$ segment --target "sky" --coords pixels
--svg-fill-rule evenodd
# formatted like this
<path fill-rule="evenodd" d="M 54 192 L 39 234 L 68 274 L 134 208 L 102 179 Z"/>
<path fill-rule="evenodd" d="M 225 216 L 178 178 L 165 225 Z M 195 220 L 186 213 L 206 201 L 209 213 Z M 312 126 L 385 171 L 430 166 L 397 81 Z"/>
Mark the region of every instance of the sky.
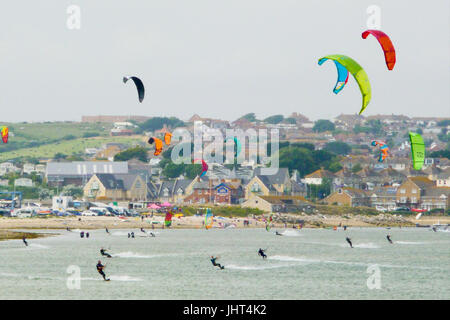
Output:
<path fill-rule="evenodd" d="M 354 114 L 360 111 L 362 100 L 358 85 L 351 76 L 345 88 L 336 96 L 332 91 L 337 77 L 335 65 L 329 61 L 319 67 L 318 59 L 329 54 L 345 54 L 357 61 L 367 72 L 372 88 L 372 99 L 363 115 L 402 114 L 412 117 L 417 116 L 450 117 L 450 0 L 369 0 L 321 0 L 145 0 L 45 0 L 35 1 L 11 0 L 0 5 L 0 122 L 43 121 L 80 121 L 82 115 L 120 115 L 175 116 L 186 121 L 193 114 L 232 121 L 247 113 L 254 112 L 260 120 L 275 113 L 288 116 L 293 112 L 304 114 L 312 120 L 332 118 L 342 113 Z M 371 4 L 380 7 L 380 29 L 390 36 L 397 53 L 397 62 L 393 71 L 389 71 L 385 64 L 383 51 L 374 37 L 360 38 L 372 15 L 366 11 Z M 135 75 L 142 79 L 146 88 L 146 98 L 140 104 L 133 83 L 123 84 L 122 77 L 126 75 Z M 67 24 L 74 17 L 67 9 L 72 5 L 79 6 L 80 29 L 70 29 Z"/>

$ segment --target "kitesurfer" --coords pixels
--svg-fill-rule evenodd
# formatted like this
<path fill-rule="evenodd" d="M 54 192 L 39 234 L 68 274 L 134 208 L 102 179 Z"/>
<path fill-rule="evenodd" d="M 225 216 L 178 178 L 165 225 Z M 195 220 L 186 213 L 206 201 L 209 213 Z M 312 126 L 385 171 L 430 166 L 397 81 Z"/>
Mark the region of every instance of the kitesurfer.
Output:
<path fill-rule="evenodd" d="M 97 271 L 98 271 L 101 276 L 102 274 L 102 276 L 105 281 L 109 281 L 111 279 L 106 279 L 106 276 L 103 270 L 106 266 L 107 265 L 102 265 L 101 261 L 99 259 L 97 266 L 96 264 Z"/>
<path fill-rule="evenodd" d="M 351 248 L 353 248 L 351 240 L 349 237 L 346 237 L 346 240 L 349 244 Z"/>
<path fill-rule="evenodd" d="M 80 237 L 83 238 L 84 238 L 84 231 L 81 231 L 80 233 Z"/>
<path fill-rule="evenodd" d="M 386 237 L 388 241 L 392 244 L 393 244 L 393 243 L 390 237 L 392 236 L 388 235 Z"/>
<path fill-rule="evenodd" d="M 102 247 L 100 250 L 100 252 L 102 256 L 106 256 L 108 258 L 112 258 L 112 256 L 106 252 Z"/>
<path fill-rule="evenodd" d="M 107 227 L 105 227 L 106 234 L 107 232 L 109 235 L 109 231 Z"/>
<path fill-rule="evenodd" d="M 131 232 L 131 237 L 134 238 L 135 238 L 134 233 L 135 232 Z"/>
<path fill-rule="evenodd" d="M 210 259 L 213 265 L 213 266 L 217 266 L 221 269 L 224 269 L 224 266 L 223 266 L 218 263 L 216 263 L 216 260 L 220 257 L 215 257 L 211 256 L 211 259 Z"/>
<path fill-rule="evenodd" d="M 266 253 L 265 255 L 265 250 L 264 250 L 260 248 L 258 251 L 258 254 L 264 259 L 268 258 L 267 257 Z"/>
<path fill-rule="evenodd" d="M 28 244 L 25 237 L 23 237 L 23 241 L 26 246 L 28 246 Z"/>
<path fill-rule="evenodd" d="M 284 235 L 282 234 L 277 231 L 276 232 L 275 234 L 280 236 Z"/>

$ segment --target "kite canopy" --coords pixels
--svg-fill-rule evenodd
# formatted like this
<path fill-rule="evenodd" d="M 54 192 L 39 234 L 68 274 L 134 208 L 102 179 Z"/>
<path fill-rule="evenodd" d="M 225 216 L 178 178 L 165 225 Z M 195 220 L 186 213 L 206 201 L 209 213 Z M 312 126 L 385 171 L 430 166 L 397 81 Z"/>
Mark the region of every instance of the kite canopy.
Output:
<path fill-rule="evenodd" d="M 150 145 L 154 143 L 155 143 L 155 150 L 154 155 L 157 156 L 160 154 L 161 154 L 163 148 L 163 144 L 162 140 L 154 137 L 151 137 L 148 141 L 148 142 Z"/>
<path fill-rule="evenodd" d="M 213 215 L 211 211 L 212 210 L 208 208 L 205 216 L 205 227 L 206 229 L 210 229 L 212 227 L 213 223 Z"/>
<path fill-rule="evenodd" d="M 372 146 L 379 146 L 380 148 L 381 153 L 378 160 L 379 162 L 383 162 L 386 158 L 388 155 L 389 149 L 385 142 L 373 140 L 371 143 Z"/>
<path fill-rule="evenodd" d="M 166 227 L 172 226 L 171 225 L 173 214 L 171 212 L 167 212 L 165 217 L 165 221 L 164 222 Z"/>
<path fill-rule="evenodd" d="M 142 102 L 144 98 L 145 93 L 145 89 L 142 81 L 138 78 L 134 76 L 127 76 L 123 77 L 123 82 L 126 83 L 129 79 L 133 80 L 134 83 L 137 89 L 138 93 L 139 102 L 143 103 Z"/>
<path fill-rule="evenodd" d="M 381 46 L 383 51 L 384 51 L 385 59 L 386 64 L 389 70 L 393 70 L 394 66 L 396 62 L 396 53 L 393 45 L 389 37 L 383 32 L 379 30 L 367 30 L 362 33 L 362 38 L 365 39 L 367 38 L 369 34 L 372 34 L 378 41 Z"/>
<path fill-rule="evenodd" d="M 337 94 L 342 90 L 347 82 L 348 82 L 349 74 L 348 70 L 337 61 L 334 61 L 335 64 L 337 69 L 338 76 L 336 84 L 333 90 L 334 93 Z M 318 63 L 321 65 L 328 59 L 320 59 Z"/>
<path fill-rule="evenodd" d="M 8 127 L 4 126 L 5 127 L 2 127 L 0 132 L 3 143 L 7 144 L 9 135 L 9 131 Z"/>
<path fill-rule="evenodd" d="M 166 132 L 164 136 L 164 141 L 166 145 L 170 145 L 171 142 L 172 134 L 168 132 Z"/>
<path fill-rule="evenodd" d="M 208 170 L 208 166 L 206 162 L 202 159 L 196 159 L 195 158 L 194 163 L 197 161 L 201 161 L 202 163 L 202 171 L 199 177 L 203 177 L 206 173 Z"/>
<path fill-rule="evenodd" d="M 238 157 L 241 151 L 241 144 L 239 140 L 235 137 L 231 138 L 232 137 L 228 137 L 225 139 L 225 143 L 229 140 L 233 140 L 236 146 L 236 153 L 235 157 Z"/>
<path fill-rule="evenodd" d="M 413 164 L 413 168 L 416 170 L 420 170 L 422 167 L 424 163 L 425 157 L 425 145 L 423 139 L 421 135 L 417 133 L 409 132 L 410 141 L 411 145 L 411 149 Z"/>
<path fill-rule="evenodd" d="M 339 63 L 343 67 L 350 72 L 357 82 L 359 86 L 362 96 L 362 107 L 359 113 L 360 114 L 365 110 L 371 99 L 371 88 L 369 80 L 367 75 L 363 68 L 353 59 L 344 55 L 337 54 L 333 55 L 328 55 L 319 59 L 318 64 L 321 65 L 327 60 L 329 59 Z M 338 69 L 338 81 L 333 91 L 336 93 L 340 91 L 345 83 L 340 84 L 339 79 L 339 69 L 337 63 L 336 66 Z M 341 80 L 343 77 L 341 74 Z"/>

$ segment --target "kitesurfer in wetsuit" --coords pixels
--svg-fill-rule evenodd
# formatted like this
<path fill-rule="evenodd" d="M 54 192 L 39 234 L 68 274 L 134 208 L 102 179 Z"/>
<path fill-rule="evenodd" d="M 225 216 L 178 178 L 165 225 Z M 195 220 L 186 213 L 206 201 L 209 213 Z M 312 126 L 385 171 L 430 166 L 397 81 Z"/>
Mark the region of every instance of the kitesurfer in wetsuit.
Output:
<path fill-rule="evenodd" d="M 106 234 L 107 232 L 109 235 L 109 231 L 107 227 L 105 227 Z"/>
<path fill-rule="evenodd" d="M 89 232 L 86 233 L 86 238 L 89 238 Z"/>
<path fill-rule="evenodd" d="M 275 234 L 281 236 L 283 235 L 277 231 L 276 232 Z"/>
<path fill-rule="evenodd" d="M 388 235 L 386 237 L 388 241 L 392 244 L 393 244 L 393 243 L 390 237 L 392 236 Z"/>
<path fill-rule="evenodd" d="M 146 233 L 144 229 L 142 228 L 140 228 L 141 232 Z"/>
<path fill-rule="evenodd" d="M 134 233 L 135 232 L 131 232 L 131 237 L 134 238 L 135 238 Z"/>
<path fill-rule="evenodd" d="M 107 258 L 112 258 L 112 256 L 106 252 L 102 247 L 100 250 L 101 255 L 104 256 L 109 257 Z"/>
<path fill-rule="evenodd" d="M 28 244 L 25 237 L 23 237 L 23 241 L 26 246 L 28 246 Z"/>
<path fill-rule="evenodd" d="M 80 237 L 83 238 L 84 238 L 84 231 L 81 231 L 80 233 Z"/>
<path fill-rule="evenodd" d="M 353 248 L 352 243 L 350 238 L 346 237 L 346 241 L 350 244 L 350 247 Z"/>
<path fill-rule="evenodd" d="M 268 258 L 267 257 L 266 253 L 265 255 L 265 250 L 264 250 L 260 248 L 258 251 L 258 254 L 264 259 Z"/>
<path fill-rule="evenodd" d="M 107 265 L 102 265 L 101 261 L 99 259 L 97 266 L 96 264 L 97 271 L 98 271 L 101 276 L 102 274 L 102 276 L 105 281 L 109 281 L 111 279 L 106 279 L 106 276 L 103 270 L 106 266 Z"/>
<path fill-rule="evenodd" d="M 217 266 L 221 269 L 224 269 L 224 266 L 222 266 L 218 263 L 216 263 L 216 260 L 220 257 L 215 257 L 211 256 L 211 259 L 210 259 L 213 265 L 213 266 Z"/>

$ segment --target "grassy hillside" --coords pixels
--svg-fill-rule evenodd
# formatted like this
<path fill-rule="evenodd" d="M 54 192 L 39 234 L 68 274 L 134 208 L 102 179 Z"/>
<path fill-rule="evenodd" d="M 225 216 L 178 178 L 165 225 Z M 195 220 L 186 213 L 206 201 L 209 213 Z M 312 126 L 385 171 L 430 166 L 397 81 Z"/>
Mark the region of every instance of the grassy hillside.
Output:
<path fill-rule="evenodd" d="M 57 153 L 69 155 L 80 153 L 84 153 L 85 148 L 98 148 L 103 144 L 109 142 L 115 142 L 127 144 L 131 146 L 143 140 L 141 136 L 119 137 L 113 137 L 109 136 L 109 132 L 113 124 L 101 123 L 95 123 L 55 122 L 47 123 L 11 123 L 13 124 L 1 123 L 0 125 L 8 125 L 10 132 L 8 144 L 0 144 L 0 161 L 26 157 L 45 158 L 51 158 Z"/>

